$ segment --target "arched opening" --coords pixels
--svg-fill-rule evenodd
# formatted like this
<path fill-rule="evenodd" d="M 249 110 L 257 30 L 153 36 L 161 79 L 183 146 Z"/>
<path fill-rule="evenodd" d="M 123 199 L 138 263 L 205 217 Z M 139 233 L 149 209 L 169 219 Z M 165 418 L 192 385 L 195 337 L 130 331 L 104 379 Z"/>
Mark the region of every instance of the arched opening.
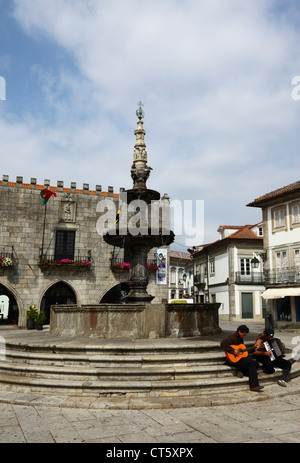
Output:
<path fill-rule="evenodd" d="M 118 304 L 122 303 L 122 298 L 128 294 L 130 289 L 129 284 L 123 282 L 111 288 L 102 298 L 100 302 L 101 303 L 113 303 Z"/>
<path fill-rule="evenodd" d="M 11 292 L 4 286 L 0 283 L 0 325 L 18 325 L 19 312 L 18 305 L 15 298 Z"/>
<path fill-rule="evenodd" d="M 45 293 L 42 299 L 41 304 L 41 311 L 43 311 L 46 317 L 46 324 L 50 324 L 50 309 L 52 305 L 71 304 L 77 304 L 76 297 L 74 292 L 70 286 L 63 282 L 58 282 L 51 286 Z"/>

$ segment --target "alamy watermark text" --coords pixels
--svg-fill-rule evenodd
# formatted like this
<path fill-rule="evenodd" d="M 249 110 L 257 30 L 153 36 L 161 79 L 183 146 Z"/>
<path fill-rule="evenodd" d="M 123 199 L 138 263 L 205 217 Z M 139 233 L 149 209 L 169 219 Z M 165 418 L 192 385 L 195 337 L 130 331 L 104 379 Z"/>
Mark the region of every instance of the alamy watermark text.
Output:
<path fill-rule="evenodd" d="M 100 201 L 97 205 L 97 212 L 101 214 L 97 221 L 96 227 L 98 234 L 103 235 L 107 233 L 111 235 L 124 235 L 131 234 L 132 236 L 143 235 L 170 235 L 172 230 L 177 237 L 184 236 L 187 247 L 204 242 L 204 200 L 194 200 L 153 201 L 149 204 L 143 200 L 137 199 L 127 203 L 125 194 L 118 205 L 110 198 L 106 198 Z"/>

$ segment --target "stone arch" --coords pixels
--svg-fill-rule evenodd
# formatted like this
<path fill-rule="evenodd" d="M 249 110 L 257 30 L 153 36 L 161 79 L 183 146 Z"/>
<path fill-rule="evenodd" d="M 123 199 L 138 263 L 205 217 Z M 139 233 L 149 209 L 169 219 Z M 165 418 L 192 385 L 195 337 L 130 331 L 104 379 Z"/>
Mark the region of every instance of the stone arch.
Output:
<path fill-rule="evenodd" d="M 100 303 L 122 303 L 122 297 L 128 294 L 130 288 L 129 285 L 128 281 L 124 281 L 110 286 L 106 291 L 101 297 L 100 299 Z"/>
<path fill-rule="evenodd" d="M 62 304 L 80 304 L 78 292 L 74 285 L 67 281 L 63 280 L 56 280 L 55 282 L 51 282 L 44 291 L 41 297 L 40 304 L 40 311 L 44 312 L 46 317 L 46 323 L 50 323 L 50 311 L 51 305 Z"/>
<path fill-rule="evenodd" d="M 17 292 L 9 285 L 0 281 L 0 296 L 7 296 L 9 300 L 8 305 L 9 304 L 7 317 L 4 318 L 0 317 L 0 324 L 5 325 L 14 324 L 18 326 L 20 313 L 23 307 L 21 300 Z"/>

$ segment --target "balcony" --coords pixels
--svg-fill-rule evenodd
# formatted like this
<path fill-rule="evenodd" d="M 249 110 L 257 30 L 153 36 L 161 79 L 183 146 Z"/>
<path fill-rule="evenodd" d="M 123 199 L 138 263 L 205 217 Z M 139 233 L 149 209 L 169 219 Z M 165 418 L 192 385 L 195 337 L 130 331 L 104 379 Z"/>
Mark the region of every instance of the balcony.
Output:
<path fill-rule="evenodd" d="M 70 269 L 74 268 L 81 269 L 90 269 L 92 266 L 92 259 L 90 250 L 85 256 L 83 252 L 77 251 L 77 254 L 74 255 L 73 258 L 54 255 L 47 254 L 43 254 L 39 259 L 39 266 L 42 268 L 66 268 Z"/>
<path fill-rule="evenodd" d="M 265 274 L 261 272 L 252 272 L 249 274 L 244 274 L 241 272 L 235 272 L 235 283 L 238 284 L 265 284 Z"/>
<path fill-rule="evenodd" d="M 13 252 L 13 248 L 12 247 L 12 252 L 7 252 L 7 250 L 3 251 L 3 253 L 0 249 L 0 268 L 2 269 L 11 268 L 14 264 Z"/>
<path fill-rule="evenodd" d="M 291 267 L 282 269 L 274 270 L 270 270 L 266 271 L 266 284 L 269 285 L 291 285 L 300 286 L 300 267 Z"/>
<path fill-rule="evenodd" d="M 200 292 L 200 290 L 204 290 L 206 284 L 207 276 L 202 274 L 195 274 L 194 277 L 194 285 Z"/>

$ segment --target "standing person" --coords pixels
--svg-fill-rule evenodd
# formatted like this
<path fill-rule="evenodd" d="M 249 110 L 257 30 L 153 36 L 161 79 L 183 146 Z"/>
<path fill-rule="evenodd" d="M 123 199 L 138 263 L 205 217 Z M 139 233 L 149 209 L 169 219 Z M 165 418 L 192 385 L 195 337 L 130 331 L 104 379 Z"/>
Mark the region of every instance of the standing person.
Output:
<path fill-rule="evenodd" d="M 265 348 L 264 343 L 270 341 L 274 336 L 274 332 L 272 328 L 267 328 L 257 337 L 256 342 L 257 349 L 254 354 L 255 358 L 261 363 L 263 367 L 263 371 L 268 374 L 271 374 L 275 372 L 275 367 L 282 369 L 282 378 L 278 380 L 278 384 L 283 387 L 287 387 L 287 378 L 290 372 L 292 364 L 287 360 L 281 357 L 277 358 L 272 361 L 270 357 L 272 353 Z M 285 348 L 284 343 L 281 347 Z"/>
<path fill-rule="evenodd" d="M 250 356 L 240 358 L 238 361 L 232 362 L 228 360 L 231 365 L 235 367 L 244 374 L 249 377 L 249 384 L 250 390 L 256 392 L 260 392 L 263 388 L 263 386 L 260 386 L 258 381 L 257 372 L 258 363 L 253 359 Z M 244 340 L 245 336 L 249 333 L 249 328 L 245 325 L 240 325 L 237 329 L 235 333 L 222 340 L 220 344 L 224 351 L 232 355 L 237 358 L 239 357 L 241 352 L 237 349 L 231 346 L 239 346 L 240 344 L 244 344 Z M 255 346 L 247 350 L 249 351 L 250 349 L 254 351 L 256 348 Z"/>

